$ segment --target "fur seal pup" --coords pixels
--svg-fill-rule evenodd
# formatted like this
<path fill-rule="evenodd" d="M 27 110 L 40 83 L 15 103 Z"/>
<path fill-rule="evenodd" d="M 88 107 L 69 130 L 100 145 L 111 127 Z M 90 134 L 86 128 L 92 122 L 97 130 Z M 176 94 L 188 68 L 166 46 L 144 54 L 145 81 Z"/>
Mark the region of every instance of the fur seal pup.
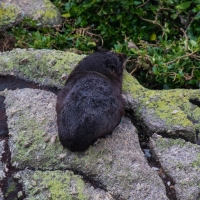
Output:
<path fill-rule="evenodd" d="M 111 133 L 119 123 L 124 113 L 124 101 L 121 94 L 123 70 L 124 68 L 126 57 L 124 54 L 117 54 L 110 52 L 96 52 L 86 57 L 76 66 L 67 79 L 65 87 L 58 93 L 56 107 L 59 138 L 62 145 L 72 151 L 84 151 L 97 139 Z"/>

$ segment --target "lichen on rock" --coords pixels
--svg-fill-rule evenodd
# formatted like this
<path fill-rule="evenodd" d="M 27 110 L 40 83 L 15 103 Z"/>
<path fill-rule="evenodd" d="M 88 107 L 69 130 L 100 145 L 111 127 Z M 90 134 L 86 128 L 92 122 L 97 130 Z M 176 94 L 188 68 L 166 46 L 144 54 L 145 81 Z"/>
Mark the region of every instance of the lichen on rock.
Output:
<path fill-rule="evenodd" d="M 196 99 L 200 102 L 200 90 L 173 89 L 171 90 L 149 90 L 143 87 L 138 83 L 136 79 L 127 73 L 124 73 L 123 88 L 123 92 L 125 93 L 126 105 L 127 109 L 132 109 L 135 113 L 134 117 L 136 118 L 140 125 L 145 131 L 151 135 L 154 133 L 156 133 L 170 137 L 180 138 L 180 137 L 188 140 L 192 142 L 196 142 L 196 132 L 200 132 L 200 108 L 196 105 L 191 102 L 191 99 Z"/>
<path fill-rule="evenodd" d="M 80 200 L 84 200 L 95 199 L 97 196 L 99 200 L 113 200 L 112 196 L 109 193 L 99 189 L 94 189 L 90 184 L 86 183 L 82 180 L 82 177 L 78 175 L 74 175 L 74 173 L 66 170 L 64 171 L 57 170 L 53 171 L 37 171 L 25 170 L 19 172 L 14 176 L 21 180 L 20 181 L 24 186 L 26 196 L 25 200 L 31 200 L 29 199 L 40 200 L 49 200 L 47 199 L 55 200 L 59 199 L 64 200 L 74 200 L 72 199 Z"/>
<path fill-rule="evenodd" d="M 112 194 L 113 197 L 119 199 L 145 199 L 143 198 L 156 199 L 162 196 L 162 199 L 167 199 L 164 185 L 158 176 L 156 172 L 149 167 L 143 153 L 140 148 L 136 129 L 127 118 L 123 118 L 121 123 L 115 130 L 110 138 L 101 138 L 86 151 L 73 153 L 68 150 L 63 148 L 57 137 L 56 115 L 55 106 L 56 96 L 50 92 L 33 89 L 21 89 L 13 91 L 5 91 L 5 97 L 6 114 L 8 118 L 8 125 L 10 138 L 9 143 L 11 151 L 11 159 L 12 165 L 19 169 L 23 169 L 28 166 L 35 169 L 50 170 L 61 170 L 72 169 L 80 172 L 88 177 L 92 177 L 92 181 L 96 182 Z"/>
<path fill-rule="evenodd" d="M 50 2 L 52 1 L 46 0 L 43 1 L 44 4 L 45 5 L 40 8 L 42 9 L 36 9 L 36 11 L 33 16 L 33 19 L 40 21 L 42 25 L 46 25 L 50 26 L 57 25 L 61 24 L 61 16 L 59 10 Z"/>
<path fill-rule="evenodd" d="M 59 88 L 64 86 L 65 80 L 61 78 L 68 75 L 75 66 L 84 56 L 80 56 L 74 53 L 58 51 L 54 50 L 41 50 L 27 49 L 29 50 L 21 49 L 15 49 L 10 52 L 6 52 L 0 53 L 0 75 L 13 75 L 21 78 L 27 80 L 33 81 L 42 85 L 55 86 Z"/>
<path fill-rule="evenodd" d="M 161 136 L 154 134 L 150 141 L 150 147 L 152 151 L 154 156 L 160 163 L 165 172 L 173 179 L 175 183 L 175 187 L 176 195 L 177 199 L 186 200 L 190 200 L 199 199 L 200 189 L 200 146 L 187 142 L 182 139 L 176 139 L 162 138 Z"/>
<path fill-rule="evenodd" d="M 37 21 L 37 25 L 40 26 L 53 26 L 61 24 L 61 15 L 58 9 L 57 8 L 51 1 L 47 0 L 1 0 L 1 1 L 6 3 L 7 2 L 13 4 L 17 6 L 22 10 L 24 11 L 24 16 L 26 17 Z"/>
<path fill-rule="evenodd" d="M 193 100 L 200 101 L 200 90 L 172 89 L 174 90 L 149 90 L 141 86 L 136 79 L 125 71 L 124 73 L 123 86 L 123 91 L 126 102 L 126 109 L 129 109 L 133 111 L 135 120 L 142 129 L 150 135 L 156 133 L 170 137 L 177 138 L 181 137 L 192 142 L 196 142 L 196 133 L 200 133 L 200 110 L 199 106 L 193 103 Z M 20 77 L 26 80 L 30 80 L 44 85 L 55 86 L 61 89 L 64 85 L 65 79 L 61 79 L 68 75 L 76 64 L 85 56 L 83 55 L 78 55 L 74 53 L 51 50 L 36 50 L 30 49 L 26 50 L 20 49 L 16 49 L 10 52 L 1 53 L 0 62 L 0 75 L 12 75 Z"/>
<path fill-rule="evenodd" d="M 16 5 L 5 2 L 0 2 L 0 31 L 3 31 L 21 22 L 23 18 L 24 14 L 24 12 Z"/>

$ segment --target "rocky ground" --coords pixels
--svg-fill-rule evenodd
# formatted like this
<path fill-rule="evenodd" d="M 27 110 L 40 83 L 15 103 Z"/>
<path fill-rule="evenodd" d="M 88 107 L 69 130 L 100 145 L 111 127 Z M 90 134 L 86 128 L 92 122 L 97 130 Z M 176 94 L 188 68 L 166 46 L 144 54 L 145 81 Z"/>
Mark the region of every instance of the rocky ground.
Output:
<path fill-rule="evenodd" d="M 101 141 L 99 141 L 99 145 L 98 144 L 98 143 L 94 145 L 93 149 L 97 150 L 95 154 L 92 150 L 88 158 L 87 151 L 85 154 L 87 155 L 83 161 L 77 162 L 82 165 L 82 163 L 87 166 L 90 165 L 90 156 L 95 159 L 96 159 L 100 160 L 98 161 L 100 162 L 94 163 L 94 167 L 99 165 L 99 171 L 93 173 L 97 173 L 102 175 L 103 180 L 96 180 L 95 177 L 90 177 L 87 173 L 88 170 L 87 167 L 85 172 L 79 171 L 79 167 L 77 168 L 75 163 L 75 169 L 72 165 L 74 164 L 71 162 L 67 164 L 66 161 L 64 161 L 67 156 L 69 160 L 69 158 L 66 153 L 60 153 L 56 152 L 57 148 L 53 148 L 57 154 L 58 155 L 52 155 L 52 150 L 45 146 L 50 142 L 50 145 L 55 139 L 56 135 L 50 136 L 50 138 L 45 135 L 44 136 L 44 143 L 42 144 L 40 139 L 40 145 L 38 142 L 36 147 L 32 147 L 36 149 L 34 150 L 30 150 L 30 152 L 34 152 L 33 158 L 27 159 L 30 161 L 25 161 L 27 156 L 28 155 L 24 152 L 25 153 L 20 153 L 21 150 L 18 149 L 16 153 L 14 149 L 16 144 L 12 144 L 11 145 L 12 141 L 20 140 L 20 147 L 21 145 L 25 147 L 25 151 L 27 151 L 27 148 L 31 147 L 33 143 L 33 141 L 29 141 L 30 137 L 27 136 L 29 135 L 25 130 L 25 135 L 22 135 L 22 137 L 17 134 L 21 130 L 17 130 L 15 128 L 13 129 L 14 133 L 9 132 L 10 138 L 9 140 L 7 137 L 2 138 L 2 153 L 3 151 L 2 160 L 2 173 L 5 177 L 3 178 L 1 183 L 2 185 L 4 197 L 6 199 L 17 199 L 17 197 L 20 199 L 32 198 L 37 199 L 48 199 L 48 198 L 47 194 L 43 194 L 43 190 L 46 189 L 51 191 L 48 191 L 48 195 L 52 195 L 52 199 L 58 199 L 57 195 L 61 195 L 62 199 L 72 198 L 70 196 L 77 196 L 82 195 L 84 194 L 79 194 L 76 190 L 78 186 L 75 184 L 80 184 L 76 182 L 75 182 L 74 189 L 75 190 L 74 195 L 73 195 L 73 191 L 70 191 L 71 188 L 68 188 L 67 191 L 72 193 L 72 195 L 67 193 L 65 196 L 63 193 L 66 189 L 63 188 L 57 189 L 60 190 L 60 194 L 57 190 L 58 193 L 54 194 L 55 193 L 50 190 L 56 185 L 55 180 L 60 181 L 61 177 L 64 179 L 60 182 L 67 181 L 69 179 L 73 181 L 80 181 L 83 179 L 85 183 L 82 181 L 80 190 L 86 191 L 84 184 L 85 184 L 87 185 L 88 189 L 87 189 L 89 193 L 86 197 L 81 196 L 76 198 L 80 199 L 84 199 L 87 197 L 90 199 L 98 199 L 97 196 L 101 199 L 124 199 L 119 196 L 124 192 L 120 190 L 118 191 L 115 190 L 119 187 L 114 187 L 113 192 L 117 193 L 115 198 L 110 193 L 106 194 L 104 194 L 106 190 L 107 186 L 105 186 L 103 182 L 108 182 L 107 185 L 113 178 L 116 182 L 118 178 L 116 175 L 117 174 L 119 170 L 124 174 L 122 177 L 126 174 L 123 169 L 120 169 L 124 164 L 127 168 L 128 166 L 128 160 L 130 160 L 130 158 L 126 156 L 130 154 L 136 165 L 137 165 L 137 162 L 143 170 L 138 169 L 138 174 L 140 171 L 140 176 L 142 176 L 144 180 L 142 181 L 141 185 L 137 183 L 139 190 L 139 191 L 134 190 L 138 192 L 138 195 L 134 194 L 134 197 L 140 197 L 141 194 L 140 194 L 140 190 L 146 189 L 151 185 L 150 191 L 151 190 L 155 190 L 154 187 L 158 184 L 151 184 L 147 183 L 151 180 L 152 182 L 155 178 L 157 183 L 157 181 L 159 181 L 159 185 L 161 184 L 162 185 L 160 181 L 157 177 L 155 173 L 150 172 L 147 164 L 146 161 L 143 156 L 141 157 L 142 153 L 139 146 L 137 145 L 136 149 L 131 149 L 135 146 L 133 144 L 130 148 L 128 143 L 127 150 L 125 148 L 124 144 L 121 143 L 121 139 L 118 143 L 119 138 L 115 138 L 114 145 L 115 143 L 115 146 L 113 150 L 113 145 L 111 142 L 110 144 L 105 141 L 103 143 L 107 143 L 106 148 L 101 146 Z M 52 93 L 47 93 L 43 90 L 22 89 L 18 89 L 13 91 L 13 93 L 10 93 L 11 97 L 8 97 L 8 101 L 12 99 L 12 95 L 14 98 L 14 102 L 17 98 L 19 101 L 15 108 L 11 108 L 11 112 L 12 114 L 15 109 L 20 109 L 20 105 L 21 105 L 23 110 L 24 110 L 24 105 L 26 108 L 26 104 L 27 102 L 29 105 L 27 105 L 28 107 L 31 105 L 23 98 L 27 96 L 29 100 L 34 98 L 39 95 L 39 99 L 36 98 L 34 103 L 32 101 L 31 104 L 35 106 L 31 108 L 33 109 L 31 113 L 36 113 L 34 114 L 39 115 L 39 111 L 41 115 L 41 117 L 36 116 L 41 120 L 42 115 L 43 117 L 44 115 L 46 119 L 47 112 L 41 112 L 41 108 L 37 113 L 38 108 L 44 106 L 43 99 L 44 99 L 49 102 L 47 107 L 45 105 L 45 110 L 48 107 L 54 109 L 54 107 L 50 106 L 48 106 L 52 104 L 52 99 L 54 96 L 54 103 L 55 101 L 55 95 L 52 96 Z M 105 180 L 103 173 L 111 167 L 110 164 L 114 165 L 112 168 L 112 172 L 114 169 L 114 172 L 109 175 L 110 178 L 110 175 L 114 176 L 111 180 L 107 181 L 109 177 L 106 177 L 107 180 Z M 124 140 L 130 139 L 135 137 L 137 143 L 138 140 L 137 135 L 128 135 L 130 134 L 130 130 L 126 130 L 127 133 L 129 133 L 127 136 L 127 134 L 123 134 Z M 38 149 L 38 145 L 42 147 L 41 149 L 44 153 L 44 155 L 41 155 L 42 153 L 38 153 L 36 154 L 40 155 L 38 158 L 40 160 L 38 163 L 34 161 L 37 160 L 35 153 L 35 150 Z M 30 181 L 31 183 L 34 178 L 32 177 L 38 177 L 35 181 L 36 181 L 35 185 L 31 186 L 38 192 L 38 195 L 34 193 L 29 189 L 31 188 Z M 41 186 L 40 183 L 41 181 L 47 182 L 52 179 L 53 180 L 54 180 L 51 187 L 51 185 L 47 186 L 47 188 L 40 188 L 45 184 L 44 182 Z M 116 159 L 118 157 L 123 157 L 118 159 L 123 160 L 125 160 L 120 162 L 114 163 L 116 162 L 113 158 L 113 153 L 111 153 L 111 149 L 112 151 L 116 151 L 117 155 L 115 155 Z M 127 188 L 128 184 L 128 180 L 124 180 L 124 181 L 127 185 L 126 186 L 127 190 L 128 190 L 125 198 L 126 199 L 130 198 L 127 196 L 131 195 L 133 197 L 131 194 L 131 188 L 129 189 Z M 45 156 L 56 159 L 59 166 L 56 166 L 55 161 L 48 163 L 43 161 L 50 160 Z M 130 121 L 128 122 L 127 119 L 124 119 L 126 123 L 125 123 L 124 127 L 125 126 L 130 126 L 125 128 L 129 129 L 133 129 L 134 128 L 130 123 Z M 18 157 L 19 156 L 22 163 L 18 163 L 18 161 L 13 161 L 14 157 Z M 48 122 L 48 127 L 50 123 L 54 123 L 54 127 L 53 124 L 51 128 L 55 129 L 55 120 L 52 120 L 52 122 Z M 31 135 L 34 129 L 35 134 L 37 132 L 36 127 L 31 129 L 30 133 Z M 160 192 L 158 191 L 153 191 L 158 193 L 158 196 L 154 196 L 157 198 L 161 197 L 160 196 Z M 6 112 L 8 116 L 10 111 L 8 108 Z M 30 129 L 30 125 L 28 122 L 27 127 L 27 129 Z M 44 177 L 45 176 L 48 178 L 44 179 L 40 179 L 39 177 Z M 25 110 L 28 112 L 24 114 L 26 115 L 30 115 L 28 114 L 30 110 Z M 29 139 L 26 141 L 22 141 L 25 137 Z M 16 121 L 14 118 L 13 123 L 14 127 L 15 125 Z M 10 136 L 12 135 L 18 137 L 18 135 L 21 139 Z M 133 170 L 135 168 L 130 167 L 129 170 Z M 136 180 L 141 178 L 135 176 Z M 41 102 L 37 101 L 42 97 Z M 70 183 L 66 182 L 65 187 Z M 61 147 L 60 143 L 58 148 L 62 148 Z M 123 151 L 122 152 L 118 149 L 123 149 Z M 22 112 L 19 116 L 23 116 Z M 159 170 L 159 168 L 155 168 L 155 170 Z M 29 120 L 32 117 L 28 116 Z M 49 155 L 46 154 L 49 150 Z M 52 132 L 52 129 L 48 131 Z M 12 145 L 14 148 L 10 148 Z M 90 189 L 94 187 L 96 189 Z M 141 192 L 144 194 L 147 192 Z M 91 170 L 91 166 L 90 168 L 89 172 Z M 26 162 L 30 162 L 31 163 L 26 163 Z M 23 86 L 21 85 L 21 87 L 25 87 Z M 19 95 L 18 97 L 15 95 Z M 39 104 L 38 106 L 37 108 L 37 104 Z M 131 136 L 135 136 L 132 138 Z M 67 152 L 71 154 L 73 153 Z M 141 163 L 141 159 L 143 160 Z M 141 165 L 145 165 L 143 166 L 141 167 Z M 162 186 L 162 190 L 164 189 Z M 130 124 L 128 125 L 127 122 Z M 109 138 L 105 139 L 108 140 Z M 16 132 L 14 130 L 14 129 L 16 130 Z M 133 173 L 135 173 L 134 170 Z M 19 117 L 18 115 L 17 118 Z M 122 124 L 124 123 L 123 121 Z M 6 134 L 6 129 L 5 132 Z M 132 130 L 135 131 L 137 130 Z M 99 149 L 98 148 L 100 145 Z M 100 150 L 100 155 L 99 153 Z M 11 157 L 14 156 L 13 158 Z M 57 177 L 58 179 L 55 178 Z M 111 189 L 112 191 L 112 186 Z"/>
<path fill-rule="evenodd" d="M 22 21 L 27 16 L 38 21 L 38 26 L 43 25 L 57 26 L 61 21 L 60 14 L 55 6 L 48 0 L 1 0 L 0 5 L 0 20 L 0 51 L 4 52 L 0 54 L 0 192 L 0 199 L 10 200 L 19 199 L 57 200 L 76 199 L 95 199 L 137 200 L 168 199 L 195 200 L 200 199 L 200 182 L 199 178 L 200 168 L 200 149 L 199 145 L 200 119 L 200 90 L 149 90 L 141 86 L 135 78 L 131 76 L 125 71 L 123 81 L 123 94 L 126 104 L 126 113 L 120 124 L 109 137 L 101 138 L 85 152 L 79 153 L 73 153 L 63 148 L 58 139 L 55 108 L 56 94 L 64 85 L 65 79 L 73 68 L 85 55 L 79 55 L 69 52 L 50 50 L 14 49 L 15 38 L 6 34 L 5 30 L 14 26 Z"/>
<path fill-rule="evenodd" d="M 199 160 L 200 147 L 193 143 L 198 142 L 199 118 L 199 90 L 184 90 L 154 91 L 145 89 L 132 77 L 125 72 L 123 83 L 123 96 L 126 102 L 126 116 L 110 137 L 100 139 L 86 151 L 82 153 L 74 153 L 62 148 L 57 136 L 55 105 L 57 91 L 63 87 L 63 80 L 83 56 L 68 52 L 44 50 L 23 50 L 17 49 L 10 52 L 1 53 L 0 62 L 1 118 L 1 162 L 0 167 L 2 195 L 4 199 L 136 199 L 198 199 L 200 192 L 198 176 L 200 167 Z"/>

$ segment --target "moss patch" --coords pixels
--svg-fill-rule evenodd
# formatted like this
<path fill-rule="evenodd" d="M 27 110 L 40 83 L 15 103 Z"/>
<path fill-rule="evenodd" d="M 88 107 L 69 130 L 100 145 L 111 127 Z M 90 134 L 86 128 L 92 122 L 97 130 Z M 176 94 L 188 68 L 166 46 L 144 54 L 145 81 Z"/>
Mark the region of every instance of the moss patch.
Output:
<path fill-rule="evenodd" d="M 200 99 L 200 90 L 186 90 L 182 89 L 166 90 L 158 90 L 160 91 L 146 89 L 139 84 L 131 75 L 125 73 L 124 76 L 123 90 L 126 94 L 130 94 L 132 96 L 133 100 L 137 102 L 137 108 L 133 110 L 135 111 L 135 116 L 138 116 L 138 120 L 142 121 L 150 130 L 153 125 L 151 121 L 159 127 L 159 124 L 163 124 L 160 131 L 158 128 L 158 132 L 164 132 L 166 134 L 177 135 L 177 137 L 181 135 L 186 138 L 190 141 L 194 142 L 196 135 L 195 131 L 200 131 L 200 108 L 197 106 L 192 104 L 189 100 L 191 97 L 196 99 Z M 151 124 L 148 127 L 147 120 Z M 151 131 L 154 132 L 156 128 L 154 129 Z"/>
<path fill-rule="evenodd" d="M 200 189 L 199 185 L 200 179 L 200 146 L 189 142 L 187 142 L 182 139 L 175 139 L 163 138 L 157 135 L 153 135 L 152 139 L 150 141 L 150 147 L 155 156 L 156 159 L 159 159 L 161 165 L 164 171 L 171 177 L 172 177 L 175 183 L 175 187 L 176 195 L 178 199 L 198 199 Z"/>
<path fill-rule="evenodd" d="M 125 72 L 123 82 L 123 92 L 130 95 L 134 104 L 134 112 L 138 122 L 141 124 L 146 132 L 151 134 L 155 132 L 158 133 L 168 134 L 169 136 L 182 137 L 190 141 L 194 142 L 196 137 L 196 132 L 200 132 L 200 108 L 189 101 L 189 98 L 200 99 L 200 90 L 186 90 L 182 89 L 168 90 L 161 90 L 157 91 L 153 90 L 149 90 L 141 86 L 135 78 Z M 31 80 L 44 85 L 56 86 L 60 88 L 63 87 L 65 81 L 62 77 L 70 73 L 74 66 L 84 57 L 73 53 L 51 50 L 23 50 L 17 49 L 7 53 L 2 53 L 0 59 L 0 74 L 9 74 L 21 77 L 27 80 Z"/>
<path fill-rule="evenodd" d="M 184 140 L 178 139 L 167 139 L 162 137 L 158 137 L 156 140 L 156 148 L 158 148 L 160 152 L 167 151 L 173 146 L 175 146 L 179 148 L 183 147 L 186 143 Z"/>
<path fill-rule="evenodd" d="M 24 50 L 16 49 L 8 53 L 1 53 L 0 62 L 0 74 L 5 75 L 11 74 L 22 78 L 28 80 L 34 81 L 41 84 L 46 85 L 61 87 L 63 86 L 65 81 L 61 78 L 65 75 L 68 75 L 73 68 L 83 57 L 73 53 L 51 50 L 32 50 L 34 49 Z"/>
<path fill-rule="evenodd" d="M 41 3 L 42 6 L 37 8 L 35 13 L 35 11 L 32 12 L 33 18 L 35 18 L 39 21 L 44 25 L 48 26 L 52 25 L 56 25 L 61 24 L 61 16 L 59 11 L 55 5 L 51 2 L 48 0 L 43 0 Z"/>
<path fill-rule="evenodd" d="M 83 181 L 80 176 L 74 175 L 72 172 L 68 171 L 49 171 L 41 172 L 43 171 L 38 171 L 32 172 L 27 170 L 24 172 L 20 173 L 25 186 L 24 186 L 27 197 L 26 199 L 28 200 L 37 199 L 41 199 L 45 200 L 48 199 L 55 200 L 59 199 L 68 200 L 85 200 L 90 199 L 83 192 L 85 185 Z"/>
<path fill-rule="evenodd" d="M 20 21 L 18 20 L 22 20 L 22 11 L 16 6 L 12 4 L 4 3 L 0 2 L 0 29 L 3 29 L 5 25 L 6 26 L 10 26 L 9 27 L 14 23 Z"/>
<path fill-rule="evenodd" d="M 23 116 L 21 116 L 18 122 L 20 126 L 25 128 L 24 124 L 26 124 L 26 126 L 27 130 L 23 130 L 23 129 L 19 132 L 16 143 L 15 149 L 17 149 L 17 154 L 13 157 L 12 162 L 16 162 L 20 160 L 22 161 L 24 166 L 30 166 L 30 165 L 35 167 L 37 168 L 41 167 L 39 163 L 43 163 L 44 167 L 44 168 L 48 169 L 50 165 L 62 164 L 62 162 L 58 157 L 59 155 L 63 153 L 63 149 L 58 140 L 58 138 L 55 134 L 55 136 L 46 135 L 44 131 L 44 128 L 42 128 L 42 125 L 47 123 L 45 121 L 41 121 L 39 122 L 33 119 L 27 119 Z M 40 153 L 45 150 L 45 157 Z M 39 165 L 35 165 L 35 159 L 37 160 Z M 51 142 L 53 141 L 55 137 L 55 141 Z"/>
<path fill-rule="evenodd" d="M 53 4 L 48 0 L 44 0 L 45 7 L 47 8 L 46 12 L 44 14 L 44 19 L 47 18 L 47 19 L 51 19 L 56 18 L 58 14 L 58 9 L 53 5 L 55 4 Z"/>

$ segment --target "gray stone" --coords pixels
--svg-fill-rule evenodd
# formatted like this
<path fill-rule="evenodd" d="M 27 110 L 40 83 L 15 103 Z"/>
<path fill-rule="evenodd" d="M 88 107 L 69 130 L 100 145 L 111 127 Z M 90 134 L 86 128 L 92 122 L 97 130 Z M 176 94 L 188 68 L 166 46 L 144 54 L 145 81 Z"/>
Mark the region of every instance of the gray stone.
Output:
<path fill-rule="evenodd" d="M 101 138 L 85 152 L 81 152 L 73 153 L 62 147 L 57 137 L 56 115 L 55 106 L 56 96 L 50 92 L 31 89 L 22 89 L 13 91 L 5 91 L 5 98 L 6 112 L 8 119 L 8 128 L 9 128 L 11 156 L 12 165 L 19 169 L 23 169 L 28 166 L 38 169 L 47 170 L 61 170 L 72 169 L 80 172 L 89 177 L 95 182 L 99 184 L 104 188 L 116 199 L 124 199 L 128 200 L 137 199 L 167 199 L 165 188 L 157 173 L 148 166 L 146 159 L 140 148 L 137 131 L 128 118 L 123 118 L 121 123 L 115 130 L 110 138 Z"/>
<path fill-rule="evenodd" d="M 57 132 L 55 106 L 55 95 L 49 92 L 37 90 L 25 89 L 13 91 L 4 91 L 6 108 L 6 113 L 8 117 L 8 121 L 9 133 L 11 137 L 9 144 L 11 149 L 12 164 L 20 170 L 28 166 L 44 170 L 73 170 L 81 172 L 99 184 L 111 194 L 113 199 L 167 199 L 163 184 L 157 175 L 156 170 L 149 168 L 138 142 L 137 132 L 131 123 L 127 118 L 123 118 L 121 123 L 115 130 L 110 138 L 101 138 L 85 152 L 79 153 L 72 153 L 62 147 L 57 137 Z M 123 88 L 124 98 L 126 101 L 126 108 L 133 111 L 135 120 L 143 129 L 150 134 L 156 133 L 166 135 L 169 137 L 181 137 L 193 142 L 197 139 L 195 131 L 200 131 L 200 108 L 191 99 L 199 101 L 200 97 L 200 90 L 184 90 L 180 89 L 163 91 L 154 91 L 146 89 L 139 84 L 136 79 L 126 72 L 124 73 Z M 67 76 L 73 68 L 84 56 L 79 55 L 67 52 L 44 50 L 23 50 L 17 49 L 10 52 L 0 53 L 0 75 L 12 75 L 37 82 L 41 84 L 62 88 L 64 84 L 63 77 Z M 174 179 L 176 194 L 178 199 L 198 199 L 200 194 L 199 183 L 199 146 L 190 143 L 180 139 L 175 140 L 173 139 L 156 138 L 154 134 L 151 143 L 151 149 L 160 161 L 163 168 L 166 173 Z"/>
<path fill-rule="evenodd" d="M 5 3 L 1 1 L 0 4 L 0 31 L 3 31 L 11 27 L 16 25 L 22 21 L 24 14 L 24 12 L 16 5 L 10 4 L 5 1 Z"/>
<path fill-rule="evenodd" d="M 57 170 L 53 171 L 38 171 L 25 170 L 18 172 L 15 176 L 23 186 L 26 196 L 25 200 L 31 200 L 29 199 L 40 200 L 48 200 L 50 199 L 55 200 L 59 199 L 64 200 L 76 199 L 77 200 L 85 200 L 89 199 L 94 200 L 113 200 L 111 194 L 100 189 L 96 189 L 88 183 L 84 183 L 81 176 L 75 175 L 69 171 L 61 171 Z"/>
<path fill-rule="evenodd" d="M 4 152 L 5 145 L 5 141 L 3 140 L 1 141 L 0 142 L 0 181 L 2 181 L 5 177 L 5 170 L 6 164 L 2 162 L 2 155 Z M 2 188 L 0 188 L 0 200 L 3 200 L 3 195 Z"/>
<path fill-rule="evenodd" d="M 4 199 L 1 189 L 0 190 L 0 200 L 4 200 Z"/>
<path fill-rule="evenodd" d="M 196 105 L 195 105 L 194 101 L 200 101 L 200 90 L 175 89 L 169 90 L 149 90 L 141 86 L 136 79 L 127 73 L 124 73 L 123 86 L 124 98 L 126 102 L 126 110 L 133 110 L 135 120 L 138 124 L 144 131 L 150 135 L 154 133 L 164 135 L 168 135 L 168 137 L 184 138 L 192 142 L 196 142 L 196 131 L 200 131 L 200 108 Z"/>
<path fill-rule="evenodd" d="M 3 180 L 4 176 L 5 178 L 5 168 L 6 166 L 4 162 L 3 164 L 2 160 L 1 162 L 3 153 L 5 153 L 4 149 L 5 147 L 5 142 L 3 139 L 1 142 L 0 140 L 0 181 Z"/>
<path fill-rule="evenodd" d="M 64 86 L 65 81 L 66 77 L 80 60 L 85 56 L 83 55 L 81 56 L 77 54 L 69 52 L 58 51 L 54 50 L 41 50 L 27 49 L 29 50 L 23 49 L 15 49 L 9 52 L 4 52 L 0 53 L 0 75 L 10 75 L 18 77 L 27 80 L 33 81 L 42 85 L 53 86 L 60 88 Z"/>
<path fill-rule="evenodd" d="M 30 18 L 37 21 L 39 26 L 43 26 L 45 25 L 49 26 L 60 25 L 61 23 L 61 16 L 59 10 L 55 7 L 51 1 L 47 0 L 1 0 L 2 2 L 9 3 L 13 4 L 21 8 L 21 10 L 23 10 L 25 14 L 25 17 Z"/>
<path fill-rule="evenodd" d="M 152 151 L 155 158 L 158 159 L 162 167 L 167 174 L 174 180 L 175 184 L 175 188 L 177 199 L 184 200 L 195 200 L 199 199 L 200 193 L 200 146 L 187 142 L 182 139 L 173 139 L 163 138 L 155 134 L 154 134 L 150 141 L 150 146 Z"/>

